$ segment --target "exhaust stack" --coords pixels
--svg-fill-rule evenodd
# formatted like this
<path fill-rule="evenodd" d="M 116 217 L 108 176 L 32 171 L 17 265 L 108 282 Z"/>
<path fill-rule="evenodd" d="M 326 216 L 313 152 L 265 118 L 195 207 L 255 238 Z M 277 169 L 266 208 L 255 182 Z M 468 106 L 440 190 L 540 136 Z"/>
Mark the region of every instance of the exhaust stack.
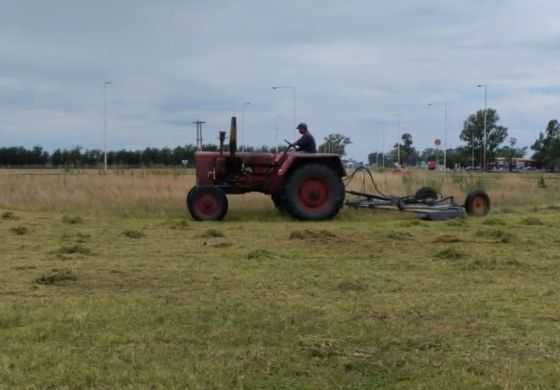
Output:
<path fill-rule="evenodd" d="M 237 119 L 234 115 L 231 119 L 230 134 L 229 146 L 230 152 L 232 158 L 235 154 L 237 150 Z"/>

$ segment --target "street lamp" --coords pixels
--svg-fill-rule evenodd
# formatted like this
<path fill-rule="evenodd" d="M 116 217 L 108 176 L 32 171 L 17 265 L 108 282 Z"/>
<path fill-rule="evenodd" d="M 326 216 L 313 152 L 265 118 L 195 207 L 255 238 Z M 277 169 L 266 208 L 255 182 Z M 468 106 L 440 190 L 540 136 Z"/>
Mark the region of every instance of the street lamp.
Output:
<path fill-rule="evenodd" d="M 247 102 L 249 101 L 245 102 L 244 102 L 242 106 L 241 121 L 240 141 L 240 147 L 243 147 L 243 136 L 245 133 L 245 111 L 247 107 L 247 106 L 251 105 L 251 102 Z"/>
<path fill-rule="evenodd" d="M 487 84 L 478 84 L 477 87 L 480 88 L 484 88 L 484 124 L 483 145 L 483 165 L 482 169 L 485 171 L 487 167 L 486 161 L 487 145 Z"/>
<path fill-rule="evenodd" d="M 294 128 L 298 127 L 297 126 L 297 91 L 295 86 L 272 86 L 272 89 L 276 91 L 276 90 L 281 89 L 288 89 L 292 90 L 293 106 L 293 114 Z M 297 136 L 297 130 L 296 132 L 296 138 Z"/>
<path fill-rule="evenodd" d="M 444 168 L 444 172 L 446 172 L 447 168 L 446 162 L 447 162 L 446 156 L 447 146 L 447 109 L 448 105 L 446 100 L 445 102 L 439 104 L 442 104 L 444 108 L 444 112 L 443 135 L 443 157 L 444 161 L 443 164 Z M 430 103 L 429 102 L 428 107 L 432 107 L 436 103 Z"/>
<path fill-rule="evenodd" d="M 401 164 L 400 157 L 400 141 L 401 133 L 400 135 L 401 129 L 401 117 L 400 113 L 396 113 L 397 123 L 397 161 L 399 165 Z"/>
<path fill-rule="evenodd" d="M 110 81 L 105 81 L 104 84 L 104 135 L 103 139 L 104 147 L 104 171 L 107 172 L 107 88 L 113 83 Z"/>

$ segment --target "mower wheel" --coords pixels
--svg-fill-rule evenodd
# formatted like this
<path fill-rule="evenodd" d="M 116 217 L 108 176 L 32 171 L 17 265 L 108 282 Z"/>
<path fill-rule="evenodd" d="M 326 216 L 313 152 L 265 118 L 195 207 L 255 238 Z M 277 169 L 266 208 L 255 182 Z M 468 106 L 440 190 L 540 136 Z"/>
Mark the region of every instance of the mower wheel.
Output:
<path fill-rule="evenodd" d="M 432 201 L 437 200 L 438 196 L 437 192 L 432 188 L 430 187 L 422 187 L 416 191 L 415 195 L 415 199 L 419 201 Z"/>
<path fill-rule="evenodd" d="M 188 209 L 193 219 L 197 221 L 213 221 L 222 220 L 225 216 L 228 210 L 228 201 L 224 191 L 216 187 L 201 187 L 195 186 L 189 191 L 186 202 Z"/>
<path fill-rule="evenodd" d="M 345 196 L 345 188 L 340 176 L 332 169 L 326 165 L 314 164 L 307 164 L 297 168 L 287 179 L 284 192 L 285 196 L 285 200 L 284 204 L 287 212 L 294 217 L 301 220 L 324 220 L 334 218 L 343 205 Z"/>
<path fill-rule="evenodd" d="M 489 213 L 490 209 L 490 199 L 486 192 L 482 190 L 477 190 L 468 194 L 464 206 L 468 215 L 473 216 L 481 217 L 485 216 Z"/>

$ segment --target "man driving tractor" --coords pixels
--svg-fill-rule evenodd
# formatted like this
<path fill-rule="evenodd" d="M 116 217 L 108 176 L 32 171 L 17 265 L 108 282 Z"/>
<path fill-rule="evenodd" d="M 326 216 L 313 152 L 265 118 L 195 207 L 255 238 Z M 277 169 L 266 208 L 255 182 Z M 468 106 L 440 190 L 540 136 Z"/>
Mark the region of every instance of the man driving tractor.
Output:
<path fill-rule="evenodd" d="M 309 131 L 306 124 L 302 122 L 297 127 L 301 135 L 301 137 L 294 143 L 294 147 L 295 147 L 297 151 L 308 153 L 317 153 L 315 140 Z"/>

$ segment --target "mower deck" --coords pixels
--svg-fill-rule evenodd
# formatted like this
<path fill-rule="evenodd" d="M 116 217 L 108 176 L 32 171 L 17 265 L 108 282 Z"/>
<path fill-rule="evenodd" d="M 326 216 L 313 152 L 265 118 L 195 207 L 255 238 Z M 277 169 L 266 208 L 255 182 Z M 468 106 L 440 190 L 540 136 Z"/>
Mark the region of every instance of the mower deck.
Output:
<path fill-rule="evenodd" d="M 381 209 L 415 213 L 418 219 L 436 221 L 463 218 L 468 215 L 475 216 L 486 216 L 490 209 L 490 201 L 488 196 L 485 192 L 480 190 L 471 192 L 466 199 L 464 205 L 457 204 L 452 196 L 443 196 L 430 187 L 420 188 L 414 195 L 402 196 L 395 196 L 383 194 L 378 187 L 372 172 L 368 168 L 362 167 L 357 169 L 345 179 L 346 193 L 352 197 L 345 202 L 346 206 L 354 208 Z M 359 174 L 360 178 L 362 191 L 350 190 L 350 184 Z M 366 192 L 368 180 L 377 193 Z"/>
<path fill-rule="evenodd" d="M 421 200 L 408 197 L 385 197 L 348 190 L 345 193 L 358 197 L 359 199 L 353 200 L 349 200 L 345 203 L 348 207 L 357 208 L 378 209 L 400 211 L 415 213 L 418 219 L 435 221 L 442 220 L 446 220 L 458 218 L 464 218 L 466 214 L 465 208 L 455 203 L 452 197 L 433 200 Z"/>

